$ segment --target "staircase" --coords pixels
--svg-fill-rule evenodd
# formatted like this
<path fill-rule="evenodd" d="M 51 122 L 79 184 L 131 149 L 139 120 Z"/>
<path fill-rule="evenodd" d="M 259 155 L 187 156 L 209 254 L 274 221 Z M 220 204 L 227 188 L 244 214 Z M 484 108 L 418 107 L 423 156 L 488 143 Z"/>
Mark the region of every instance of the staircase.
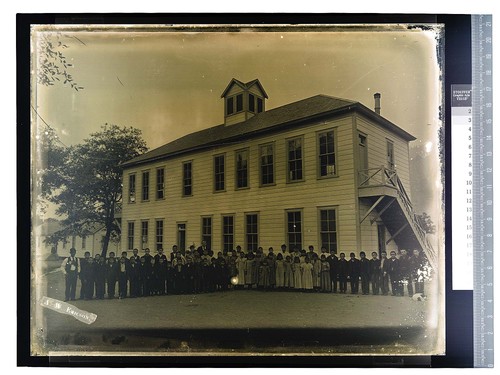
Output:
<path fill-rule="evenodd" d="M 425 232 L 422 228 L 414 211 L 410 200 L 400 179 L 394 170 L 381 166 L 382 167 L 368 169 L 359 171 L 358 179 L 359 183 L 358 190 L 358 194 L 360 198 L 368 200 L 372 205 L 362 221 L 375 209 L 391 236 L 387 243 L 394 240 L 399 248 L 411 250 L 416 248 L 424 252 L 433 269 L 437 269 L 438 255 L 434 250 L 428 240 Z"/>

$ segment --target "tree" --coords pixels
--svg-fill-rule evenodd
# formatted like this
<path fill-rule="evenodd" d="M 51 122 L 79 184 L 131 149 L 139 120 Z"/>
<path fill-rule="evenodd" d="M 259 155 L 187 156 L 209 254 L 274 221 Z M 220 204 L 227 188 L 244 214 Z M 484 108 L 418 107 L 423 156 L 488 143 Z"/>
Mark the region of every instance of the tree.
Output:
<path fill-rule="evenodd" d="M 69 63 L 67 58 L 63 52 L 66 49 L 70 47 L 62 41 L 70 37 L 59 33 L 49 33 L 41 32 L 37 45 L 37 82 L 45 86 L 53 86 L 57 81 L 64 85 L 68 85 L 73 89 L 78 91 L 84 88 L 74 81 L 73 76 L 68 72 L 68 68 L 73 67 L 73 64 Z M 85 45 L 80 39 L 73 37 L 81 43 Z"/>
<path fill-rule="evenodd" d="M 76 235 L 85 235 L 97 225 L 102 225 L 106 230 L 103 243 L 102 255 L 106 256 L 110 239 L 120 234 L 120 229 L 115 220 L 115 214 L 120 211 L 122 200 L 122 163 L 135 157 L 147 151 L 146 143 L 142 138 L 140 130 L 130 127 L 122 127 L 105 124 L 100 132 L 94 133 L 81 144 L 64 148 L 59 146 L 54 142 L 48 141 L 47 165 L 42 177 L 42 193 L 45 198 L 58 205 L 56 213 L 64 217 L 61 223 L 63 229 L 53 234 L 49 241 L 64 240 L 67 236 Z"/>
<path fill-rule="evenodd" d="M 436 228 L 432 221 L 430 216 L 425 212 L 423 212 L 423 213 L 419 215 L 419 214 L 416 215 L 418 222 L 422 229 L 428 234 L 434 234 L 436 230 Z"/>

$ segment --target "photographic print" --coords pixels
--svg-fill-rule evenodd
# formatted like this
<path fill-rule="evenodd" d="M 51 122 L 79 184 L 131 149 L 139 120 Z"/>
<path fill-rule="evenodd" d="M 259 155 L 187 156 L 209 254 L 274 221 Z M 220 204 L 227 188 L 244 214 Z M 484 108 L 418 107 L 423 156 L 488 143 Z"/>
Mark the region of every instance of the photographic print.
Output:
<path fill-rule="evenodd" d="M 31 50 L 32 124 L 32 355 L 137 355 L 190 356 L 211 355 L 426 356 L 444 354 L 444 220 L 442 143 L 442 60 L 443 28 L 439 25 L 219 25 L 81 25 L 33 25 Z"/>

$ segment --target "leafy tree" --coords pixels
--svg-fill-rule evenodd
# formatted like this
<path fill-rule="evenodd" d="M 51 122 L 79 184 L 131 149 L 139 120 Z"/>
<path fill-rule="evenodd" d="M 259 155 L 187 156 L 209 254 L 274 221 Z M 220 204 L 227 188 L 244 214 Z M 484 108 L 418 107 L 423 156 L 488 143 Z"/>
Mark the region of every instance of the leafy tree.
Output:
<path fill-rule="evenodd" d="M 422 229 L 428 234 L 434 234 L 436 230 L 436 228 L 430 216 L 425 212 L 424 211 L 421 215 L 417 214 L 416 216 L 418 221 Z"/>
<path fill-rule="evenodd" d="M 104 227 L 106 231 L 103 242 L 102 255 L 106 257 L 109 241 L 120 234 L 120 229 L 115 219 L 115 214 L 120 211 L 122 200 L 122 170 L 121 163 L 131 159 L 147 151 L 146 143 L 142 138 L 140 130 L 130 127 L 122 127 L 105 124 L 99 132 L 93 134 L 81 144 L 68 147 L 62 147 L 52 140 L 47 140 L 47 163 L 42 178 L 42 196 L 58 206 L 56 213 L 64 217 L 61 221 L 62 229 L 53 234 L 48 241 L 53 243 L 73 235 L 86 235 L 98 225 Z"/>
<path fill-rule="evenodd" d="M 63 51 L 70 47 L 63 41 L 69 37 L 59 33 L 54 33 L 40 32 L 37 47 L 37 83 L 47 86 L 51 86 L 58 82 L 64 85 L 68 85 L 73 89 L 78 91 L 84 88 L 74 81 L 73 77 L 67 70 L 74 65 L 69 62 Z M 76 40 L 85 45 L 80 39 L 74 37 Z"/>

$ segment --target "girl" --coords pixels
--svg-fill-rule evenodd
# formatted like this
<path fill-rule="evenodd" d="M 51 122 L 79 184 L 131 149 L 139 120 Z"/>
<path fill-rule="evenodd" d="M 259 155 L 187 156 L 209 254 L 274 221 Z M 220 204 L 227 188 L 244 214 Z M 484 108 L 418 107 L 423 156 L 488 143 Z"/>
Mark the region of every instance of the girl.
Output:
<path fill-rule="evenodd" d="M 245 264 L 245 285 L 246 283 L 248 289 L 251 290 L 254 283 L 254 279 L 255 271 L 254 273 L 255 263 L 254 256 L 252 252 L 247 253 L 247 258 Z"/>
<path fill-rule="evenodd" d="M 323 292 L 331 292 L 331 286 L 330 269 L 330 265 L 327 261 L 325 255 L 321 255 L 321 260 L 320 262 L 321 266 L 320 270 L 321 274 L 321 280 L 320 284 L 322 293 Z"/>
<path fill-rule="evenodd" d="M 290 288 L 290 289 L 294 287 L 294 284 L 293 265 L 291 261 L 291 256 L 287 255 L 284 264 L 284 287 L 288 289 Z"/>
<path fill-rule="evenodd" d="M 319 291 L 320 290 L 321 278 L 321 262 L 316 253 L 313 253 L 312 257 L 313 271 L 313 287 L 315 291 Z"/>
<path fill-rule="evenodd" d="M 244 288 L 245 282 L 246 284 L 245 277 L 246 261 L 245 254 L 241 251 L 240 250 L 239 257 L 236 261 L 237 274 L 238 278 L 238 282 L 237 284 L 238 288 Z"/>
<path fill-rule="evenodd" d="M 264 259 L 261 263 L 259 269 L 259 280 L 258 284 L 259 288 L 261 288 L 265 290 L 268 290 L 270 286 L 270 267 L 266 259 Z"/>
<path fill-rule="evenodd" d="M 297 289 L 302 289 L 302 277 L 301 270 L 302 272 L 300 265 L 301 265 L 299 257 L 294 257 L 294 262 L 292 267 L 293 275 L 293 280 L 294 288 Z"/>
<path fill-rule="evenodd" d="M 302 288 L 306 290 L 307 291 L 311 291 L 313 288 L 313 266 L 310 262 L 309 257 L 305 257 L 305 262 L 301 264 L 302 274 Z"/>
<path fill-rule="evenodd" d="M 280 252 L 277 257 L 275 264 L 275 270 L 276 288 L 282 289 L 285 285 L 285 267 L 282 254 Z"/>

